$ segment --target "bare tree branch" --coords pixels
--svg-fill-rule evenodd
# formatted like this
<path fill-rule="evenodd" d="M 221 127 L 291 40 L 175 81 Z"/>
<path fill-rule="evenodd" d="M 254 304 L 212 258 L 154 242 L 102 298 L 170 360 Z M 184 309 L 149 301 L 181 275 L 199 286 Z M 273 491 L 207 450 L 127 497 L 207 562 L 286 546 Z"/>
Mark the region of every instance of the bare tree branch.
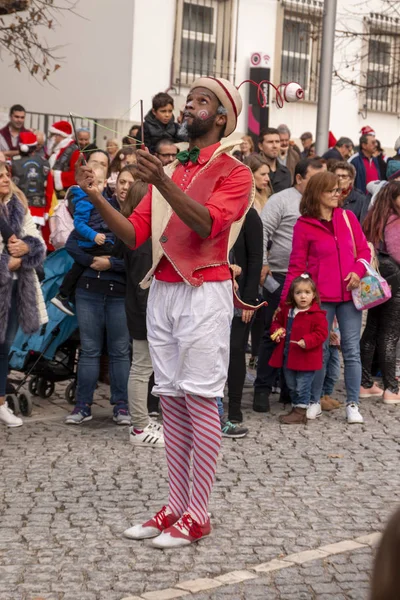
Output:
<path fill-rule="evenodd" d="M 79 0 L 35 0 L 0 0 L 0 58 L 3 59 L 4 52 L 11 56 L 15 68 L 20 72 L 25 69 L 35 78 L 45 81 L 56 71 L 60 68 L 63 57 L 59 55 L 60 46 L 50 46 L 45 37 L 48 30 L 54 31 L 59 24 L 58 18 L 62 13 L 69 12 L 77 14 L 75 10 Z"/>

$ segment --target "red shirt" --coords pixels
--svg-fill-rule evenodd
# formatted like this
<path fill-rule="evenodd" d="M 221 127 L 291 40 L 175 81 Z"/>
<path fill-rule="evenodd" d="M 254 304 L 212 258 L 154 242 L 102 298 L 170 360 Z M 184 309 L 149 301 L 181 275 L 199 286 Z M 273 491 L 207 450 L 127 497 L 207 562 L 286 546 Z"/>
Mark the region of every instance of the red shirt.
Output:
<path fill-rule="evenodd" d="M 213 222 L 209 238 L 214 238 L 222 231 L 231 226 L 233 222 L 239 220 L 246 209 L 252 186 L 252 176 L 249 170 L 243 166 L 238 166 L 230 176 L 205 203 Z M 151 235 L 151 216 L 152 194 L 151 186 L 149 191 L 129 218 L 135 229 L 136 239 L 136 248 L 143 244 Z M 197 164 L 189 162 L 185 165 L 178 165 L 172 176 L 172 181 L 185 191 L 193 178 L 198 172 L 210 159 L 220 144 L 218 143 L 201 149 Z M 155 272 L 156 279 L 167 282 L 175 283 L 184 281 L 164 254 L 160 261 Z M 204 281 L 222 281 L 229 280 L 231 276 L 228 265 L 223 265 L 198 270 L 198 274 L 203 276 Z"/>
<path fill-rule="evenodd" d="M 366 175 L 366 184 L 367 184 L 372 181 L 376 181 L 380 179 L 379 173 L 374 161 L 372 157 L 370 160 L 367 157 L 363 156 L 362 159 L 364 164 Z"/>

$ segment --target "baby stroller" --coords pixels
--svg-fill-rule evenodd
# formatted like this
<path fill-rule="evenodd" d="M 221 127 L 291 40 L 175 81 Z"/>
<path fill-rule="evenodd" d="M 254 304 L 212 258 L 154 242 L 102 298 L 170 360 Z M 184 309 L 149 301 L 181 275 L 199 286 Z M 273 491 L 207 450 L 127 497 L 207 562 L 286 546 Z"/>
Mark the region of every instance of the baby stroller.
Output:
<path fill-rule="evenodd" d="M 66 399 L 71 405 L 75 402 L 77 354 L 79 344 L 78 325 L 76 316 L 68 316 L 53 305 L 50 301 L 56 294 L 65 274 L 71 267 L 73 260 L 63 247 L 49 255 L 44 264 L 44 279 L 42 283 L 42 290 L 49 318 L 49 322 L 41 327 L 39 331 L 30 335 L 24 334 L 19 328 L 10 351 L 9 362 L 10 369 L 24 373 L 24 377 L 20 379 L 8 379 L 7 384 L 6 399 L 11 409 L 16 414 L 20 413 L 25 416 L 29 416 L 32 411 L 32 402 L 31 395 L 43 398 L 48 398 L 53 394 L 56 382 L 71 380 L 65 392 Z M 29 378 L 29 394 L 19 392 Z"/>

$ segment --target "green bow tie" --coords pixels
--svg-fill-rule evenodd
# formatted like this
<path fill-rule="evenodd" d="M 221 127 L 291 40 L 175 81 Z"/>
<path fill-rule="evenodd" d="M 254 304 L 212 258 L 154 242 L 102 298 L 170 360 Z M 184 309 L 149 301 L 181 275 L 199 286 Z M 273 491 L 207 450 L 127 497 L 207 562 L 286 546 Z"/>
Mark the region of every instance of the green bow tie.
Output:
<path fill-rule="evenodd" d="M 180 163 L 185 164 L 189 161 L 193 163 L 194 164 L 198 162 L 199 155 L 200 153 L 200 149 L 196 146 L 189 150 L 191 151 L 187 150 L 179 152 L 176 156 L 176 158 Z"/>

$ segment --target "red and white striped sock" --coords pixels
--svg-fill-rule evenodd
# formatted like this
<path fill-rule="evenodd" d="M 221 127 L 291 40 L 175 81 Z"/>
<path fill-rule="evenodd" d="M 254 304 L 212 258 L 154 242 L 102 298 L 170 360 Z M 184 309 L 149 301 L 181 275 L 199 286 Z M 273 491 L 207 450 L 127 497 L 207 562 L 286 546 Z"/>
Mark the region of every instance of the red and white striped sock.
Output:
<path fill-rule="evenodd" d="M 184 397 L 179 397 L 161 396 L 161 402 L 163 417 L 163 429 L 168 468 L 169 480 L 169 494 L 168 507 L 175 515 L 180 516 L 185 512 L 189 503 L 190 491 L 190 464 L 193 441 L 192 422 L 186 406 L 186 401 Z"/>
<path fill-rule="evenodd" d="M 193 434 L 193 483 L 189 506 L 187 510 L 200 525 L 208 522 L 208 503 L 215 476 L 218 456 L 221 444 L 221 425 L 217 405 L 217 400 L 186 394 L 186 402 L 187 410 L 191 418 Z"/>

